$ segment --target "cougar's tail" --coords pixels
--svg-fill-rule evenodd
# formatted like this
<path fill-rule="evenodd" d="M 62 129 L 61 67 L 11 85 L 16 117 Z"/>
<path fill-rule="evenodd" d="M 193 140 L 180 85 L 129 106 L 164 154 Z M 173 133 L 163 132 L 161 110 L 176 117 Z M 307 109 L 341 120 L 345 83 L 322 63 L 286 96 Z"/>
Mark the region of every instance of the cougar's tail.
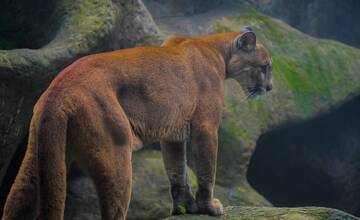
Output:
<path fill-rule="evenodd" d="M 65 153 L 67 122 L 67 118 L 64 114 L 58 113 L 59 109 L 53 111 L 40 109 L 42 110 L 35 111 L 30 124 L 29 139 L 25 156 L 13 185 L 7 198 L 4 209 L 2 220 L 31 220 L 35 219 L 48 220 L 52 220 L 63 219 L 63 211 L 65 203 L 66 185 L 66 174 Z"/>

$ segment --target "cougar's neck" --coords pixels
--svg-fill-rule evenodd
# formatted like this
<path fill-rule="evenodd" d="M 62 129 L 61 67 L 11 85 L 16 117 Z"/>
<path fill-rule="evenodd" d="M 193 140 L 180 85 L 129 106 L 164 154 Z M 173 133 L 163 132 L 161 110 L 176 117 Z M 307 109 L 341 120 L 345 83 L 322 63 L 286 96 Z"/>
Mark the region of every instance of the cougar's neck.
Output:
<path fill-rule="evenodd" d="M 236 37 L 239 34 L 235 32 L 230 32 L 232 33 L 223 33 L 205 36 L 201 37 L 201 40 L 205 42 L 218 51 L 225 63 L 225 65 L 227 64 L 230 58 L 232 51 L 233 46 L 233 42 Z"/>

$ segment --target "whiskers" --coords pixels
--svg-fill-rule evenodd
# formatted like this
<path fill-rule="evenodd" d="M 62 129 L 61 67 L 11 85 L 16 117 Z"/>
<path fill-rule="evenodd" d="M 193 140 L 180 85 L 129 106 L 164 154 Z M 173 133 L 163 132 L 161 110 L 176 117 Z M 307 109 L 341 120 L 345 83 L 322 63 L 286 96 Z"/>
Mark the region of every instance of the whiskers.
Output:
<path fill-rule="evenodd" d="M 247 90 L 245 96 L 241 101 L 242 102 L 243 102 L 249 99 L 256 97 L 257 93 L 257 91 L 255 88 L 250 90 L 249 89 Z"/>
<path fill-rule="evenodd" d="M 253 90 L 255 91 L 251 91 L 247 93 L 246 98 L 246 99 L 253 98 L 257 96 L 257 91 Z"/>
<path fill-rule="evenodd" d="M 245 89 L 245 97 L 241 100 L 239 101 L 242 102 L 246 101 L 250 99 L 254 99 L 261 96 L 267 96 L 269 93 L 265 91 L 265 90 L 258 87 L 250 87 L 249 89 L 248 87 L 246 91 Z"/>

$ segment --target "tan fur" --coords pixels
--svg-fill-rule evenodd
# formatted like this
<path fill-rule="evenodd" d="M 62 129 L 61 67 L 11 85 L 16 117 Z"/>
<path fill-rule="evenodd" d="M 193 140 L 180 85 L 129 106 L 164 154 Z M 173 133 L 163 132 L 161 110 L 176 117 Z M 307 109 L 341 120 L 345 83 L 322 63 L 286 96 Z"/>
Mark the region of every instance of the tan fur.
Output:
<path fill-rule="evenodd" d="M 26 154 L 18 175 L 7 199 L 2 220 L 32 219 L 51 220 L 62 220 L 63 216 L 66 188 L 66 161 L 76 161 L 80 166 L 94 181 L 100 199 L 102 220 L 125 219 L 130 199 L 132 173 L 131 168 L 131 152 L 145 144 L 160 141 L 165 165 L 171 185 L 171 192 L 174 204 L 173 214 L 179 214 L 179 206 L 185 207 L 187 213 L 202 213 L 212 215 L 222 215 L 222 204 L 213 198 L 213 188 L 215 179 L 218 135 L 221 111 L 223 107 L 223 90 L 225 77 L 233 77 L 239 79 L 245 89 L 259 84 L 262 90 L 269 85 L 271 76 L 259 77 L 259 66 L 271 61 L 264 47 L 258 41 L 258 46 L 253 50 L 237 47 L 236 42 L 244 41 L 242 45 L 251 46 L 244 33 L 225 33 L 216 35 L 193 37 L 173 37 L 163 43 L 162 47 L 134 48 L 92 55 L 80 59 L 62 71 L 53 81 L 36 104 L 30 127 L 30 136 Z M 193 147 L 199 188 L 195 200 L 188 186 L 186 173 L 185 142 L 189 139 Z M 248 67 L 247 72 L 241 70 Z"/>

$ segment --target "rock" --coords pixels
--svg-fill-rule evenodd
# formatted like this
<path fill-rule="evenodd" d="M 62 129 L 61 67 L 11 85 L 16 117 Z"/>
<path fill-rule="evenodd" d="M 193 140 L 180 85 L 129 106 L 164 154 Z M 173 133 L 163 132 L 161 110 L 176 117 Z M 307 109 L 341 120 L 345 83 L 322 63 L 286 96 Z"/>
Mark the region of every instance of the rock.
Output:
<path fill-rule="evenodd" d="M 191 215 L 175 216 L 164 219 L 165 220 L 208 220 L 216 219 L 229 220 L 294 220 L 354 220 L 358 218 L 345 213 L 334 209 L 310 207 L 306 208 L 278 208 L 256 207 L 237 207 L 233 206 L 231 207 L 225 207 L 225 212 L 223 216 L 218 218 L 202 215 Z"/>
<path fill-rule="evenodd" d="M 0 76 L 0 176 L 1 196 L 0 207 L 2 207 L 7 193 L 19 166 L 26 143 L 26 137 L 34 103 L 55 76 L 65 67 L 81 56 L 92 53 L 145 44 L 159 44 L 159 37 L 157 28 L 148 12 L 140 0 L 115 1 L 101 0 L 63 0 L 59 1 L 53 0 L 38 0 L 32 1 L 20 0 L 18 1 L 3 1 L 0 8 L 0 49 Z M 19 159 L 13 163 L 11 169 L 8 170 L 9 165 L 18 147 Z M 6 181 L 4 178 L 7 170 Z"/>
<path fill-rule="evenodd" d="M 345 1 L 339 0 L 313 0 L 290 2 L 286 0 L 251 0 L 251 2 L 264 12 L 276 17 L 280 18 L 302 31 L 310 34 L 310 35 L 322 38 L 328 38 L 337 40 L 359 48 L 360 48 L 360 29 L 358 26 L 350 25 L 355 21 L 360 21 L 360 3 L 356 0 L 349 0 Z"/>
<path fill-rule="evenodd" d="M 157 151 L 145 151 L 144 150 L 135 153 L 133 159 L 133 182 L 132 197 L 127 219 L 130 220 L 147 220 L 163 218 L 169 216 L 172 203 L 170 197 L 169 184 L 162 161 L 161 153 Z M 72 168 L 72 173 L 68 182 L 68 194 L 66 204 L 65 219 L 72 220 L 89 219 L 100 220 L 100 211 L 98 203 L 98 199 L 93 185 L 91 180 L 83 175 L 79 175 L 77 170 Z M 196 179 L 190 168 L 188 171 L 192 188 L 196 187 Z"/>
<path fill-rule="evenodd" d="M 198 13 L 204 12 L 210 9 L 212 9 L 220 5 L 223 0 L 143 0 L 144 3 L 152 15 L 152 16 L 156 18 L 165 17 L 170 17 L 179 16 L 192 15 Z"/>

